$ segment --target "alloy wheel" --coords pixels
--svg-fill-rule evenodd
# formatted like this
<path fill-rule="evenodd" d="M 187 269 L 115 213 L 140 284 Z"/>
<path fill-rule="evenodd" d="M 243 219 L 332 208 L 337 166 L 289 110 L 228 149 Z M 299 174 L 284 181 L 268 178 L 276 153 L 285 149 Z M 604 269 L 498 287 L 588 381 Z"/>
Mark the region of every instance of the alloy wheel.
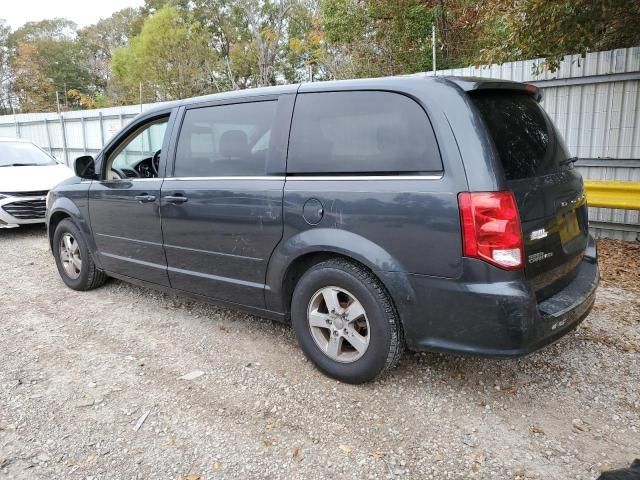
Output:
<path fill-rule="evenodd" d="M 60 239 L 59 252 L 62 265 L 67 276 L 71 279 L 75 280 L 80 276 L 82 267 L 82 260 L 79 245 L 76 239 L 69 233 L 64 233 Z"/>
<path fill-rule="evenodd" d="M 368 349 L 370 338 L 370 331 L 369 322 L 364 308 L 354 295 L 342 288 L 334 286 L 329 286 L 318 290 L 312 297 L 309 303 L 307 314 L 309 327 L 315 343 L 324 354 L 333 360 L 343 363 L 351 363 L 361 358 Z"/>

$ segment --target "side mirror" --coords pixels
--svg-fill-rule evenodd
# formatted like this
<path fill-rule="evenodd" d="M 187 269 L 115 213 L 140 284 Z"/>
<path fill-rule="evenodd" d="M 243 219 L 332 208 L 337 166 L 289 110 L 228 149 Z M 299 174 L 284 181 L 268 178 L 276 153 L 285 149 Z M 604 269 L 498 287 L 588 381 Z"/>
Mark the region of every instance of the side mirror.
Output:
<path fill-rule="evenodd" d="M 96 179 L 95 166 L 95 162 L 93 156 L 88 155 L 77 157 L 74 161 L 74 169 L 76 176 L 85 179 Z"/>

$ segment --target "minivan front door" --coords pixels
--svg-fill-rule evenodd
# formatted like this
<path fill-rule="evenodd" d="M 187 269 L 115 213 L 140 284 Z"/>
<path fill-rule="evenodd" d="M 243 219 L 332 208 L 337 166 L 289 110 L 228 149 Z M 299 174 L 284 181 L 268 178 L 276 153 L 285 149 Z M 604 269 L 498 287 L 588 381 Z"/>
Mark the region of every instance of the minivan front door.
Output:
<path fill-rule="evenodd" d="M 101 265 L 108 272 L 168 286 L 166 259 L 162 245 L 162 235 L 160 217 L 160 194 L 165 164 L 163 150 L 169 117 L 165 116 L 137 126 L 133 126 L 130 133 L 106 153 L 103 163 L 102 180 L 92 182 L 89 192 L 89 203 L 90 217 Z"/>
<path fill-rule="evenodd" d="M 284 184 L 284 152 L 281 141 L 286 146 L 287 121 L 281 122 L 286 131 L 277 127 L 281 102 L 276 99 L 186 109 L 175 153 L 173 177 L 167 178 L 162 187 L 162 227 L 170 281 L 173 288 L 255 308 L 264 308 L 264 295 L 266 268 L 271 254 L 282 237 L 282 200 Z"/>

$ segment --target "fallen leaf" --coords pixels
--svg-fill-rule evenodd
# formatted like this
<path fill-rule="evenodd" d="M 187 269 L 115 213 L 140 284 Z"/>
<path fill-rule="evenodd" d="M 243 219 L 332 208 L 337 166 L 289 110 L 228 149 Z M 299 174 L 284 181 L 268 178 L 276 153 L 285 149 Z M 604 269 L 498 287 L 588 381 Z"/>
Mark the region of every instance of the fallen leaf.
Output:
<path fill-rule="evenodd" d="M 345 445 L 339 445 L 339 448 L 342 452 L 346 453 L 350 453 L 352 449 L 349 447 Z"/>
<path fill-rule="evenodd" d="M 200 480 L 201 478 L 202 477 L 198 474 L 189 474 L 185 475 L 180 475 L 178 476 L 178 480 Z"/>
<path fill-rule="evenodd" d="M 148 410 L 140 417 L 133 428 L 133 429 L 136 433 L 141 427 L 146 420 L 149 415 L 151 411 L 149 410 Z"/>
<path fill-rule="evenodd" d="M 544 434 L 544 432 L 542 428 L 538 425 L 535 424 L 530 427 L 530 429 L 531 433 L 538 434 Z"/>
<path fill-rule="evenodd" d="M 215 470 L 219 470 L 221 467 L 220 463 L 216 461 L 216 462 L 213 463 L 213 469 Z"/>
<path fill-rule="evenodd" d="M 370 456 L 377 460 L 385 457 L 385 453 L 381 451 L 376 451 L 371 453 L 370 452 Z"/>
<path fill-rule="evenodd" d="M 180 377 L 180 379 L 185 380 L 189 380 L 187 381 L 193 380 L 205 374 L 204 373 L 204 372 L 200 370 L 195 370 L 193 371 L 188 373 Z"/>
<path fill-rule="evenodd" d="M 622 347 L 622 349 L 626 352 L 632 352 L 636 349 L 635 348 L 631 343 L 627 342 L 625 342 Z"/>
<path fill-rule="evenodd" d="M 292 459 L 296 462 L 301 462 L 302 460 L 302 458 L 300 454 L 300 450 L 298 447 L 294 447 L 292 450 Z"/>
<path fill-rule="evenodd" d="M 473 463 L 471 467 L 472 472 L 477 473 L 479 469 L 477 464 L 475 463 Z"/>

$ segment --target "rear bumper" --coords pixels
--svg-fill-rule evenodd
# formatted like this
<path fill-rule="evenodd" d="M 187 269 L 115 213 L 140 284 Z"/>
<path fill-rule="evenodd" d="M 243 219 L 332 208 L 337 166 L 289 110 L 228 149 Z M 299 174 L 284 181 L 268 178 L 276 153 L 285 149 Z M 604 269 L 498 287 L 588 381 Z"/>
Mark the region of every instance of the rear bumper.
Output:
<path fill-rule="evenodd" d="M 599 275 L 595 243 L 591 237 L 589 245 L 573 281 L 555 295 L 538 303 L 534 293 L 519 272 L 504 272 L 478 261 L 465 259 L 465 278 L 455 280 L 439 279 L 414 275 L 406 275 L 414 293 L 414 298 L 407 302 L 396 302 L 402 318 L 408 347 L 416 351 L 450 352 L 491 357 L 516 357 L 528 354 L 554 342 L 579 325 L 589 313 L 594 304 Z"/>

